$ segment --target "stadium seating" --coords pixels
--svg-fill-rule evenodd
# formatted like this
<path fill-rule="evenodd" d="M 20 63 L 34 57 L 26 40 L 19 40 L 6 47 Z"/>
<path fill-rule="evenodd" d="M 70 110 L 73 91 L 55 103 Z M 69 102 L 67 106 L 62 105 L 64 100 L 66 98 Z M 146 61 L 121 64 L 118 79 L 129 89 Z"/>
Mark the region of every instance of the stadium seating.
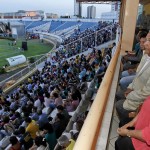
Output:
<path fill-rule="evenodd" d="M 82 32 L 88 28 L 91 28 L 98 25 L 98 23 L 94 22 L 83 22 L 81 26 L 78 28 L 80 28 L 80 32 Z"/>
<path fill-rule="evenodd" d="M 49 21 L 35 21 L 33 22 L 29 25 L 28 25 L 26 29 L 30 29 L 35 27 L 38 26 L 39 26 L 48 22 Z"/>
<path fill-rule="evenodd" d="M 60 26 L 55 29 L 55 31 L 63 30 L 68 28 L 72 26 L 74 26 L 78 24 L 78 22 L 73 21 L 70 21 L 66 22 Z"/>
<path fill-rule="evenodd" d="M 65 23 L 64 21 L 51 21 L 51 25 L 49 31 L 52 32 L 56 30 L 54 29 L 58 29 L 57 28 Z"/>
<path fill-rule="evenodd" d="M 84 32 L 87 28 L 90 28 L 94 30 L 97 25 L 98 27 L 98 23 L 96 22 L 85 22 L 69 21 L 59 21 L 61 20 L 56 21 L 52 20 L 53 21 L 25 21 L 23 22 L 27 30 L 31 29 L 30 30 L 42 29 L 43 25 L 46 32 L 47 28 L 47 24 L 48 25 L 48 27 L 50 22 L 50 26 L 48 30 L 49 32 L 53 33 L 57 31 L 61 31 L 71 27 L 78 26 L 79 26 L 80 32 Z"/>

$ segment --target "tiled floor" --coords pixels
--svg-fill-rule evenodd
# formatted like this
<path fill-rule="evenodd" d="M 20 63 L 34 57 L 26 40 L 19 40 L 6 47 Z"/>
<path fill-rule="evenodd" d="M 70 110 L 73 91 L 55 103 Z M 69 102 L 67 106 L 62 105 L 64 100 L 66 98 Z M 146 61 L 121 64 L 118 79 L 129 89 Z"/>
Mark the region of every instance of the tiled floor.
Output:
<path fill-rule="evenodd" d="M 119 120 L 117 114 L 116 116 L 116 111 L 114 110 L 113 116 L 112 120 L 111 125 L 109 136 L 109 138 L 107 150 L 115 150 L 115 141 L 117 140 L 118 136 L 117 131 Z"/>

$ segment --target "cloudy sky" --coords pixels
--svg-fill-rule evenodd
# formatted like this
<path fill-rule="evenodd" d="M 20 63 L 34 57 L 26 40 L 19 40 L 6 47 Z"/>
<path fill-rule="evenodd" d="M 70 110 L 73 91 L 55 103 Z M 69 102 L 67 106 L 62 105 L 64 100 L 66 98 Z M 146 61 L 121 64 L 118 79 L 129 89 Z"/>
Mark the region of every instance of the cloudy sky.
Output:
<path fill-rule="evenodd" d="M 73 15 L 74 11 L 74 0 L 0 0 L 1 4 L 0 5 L 0 12 L 14 12 L 18 10 L 44 10 L 46 12 L 53 13 L 57 13 L 59 15 L 64 15 L 66 14 Z M 100 17 L 102 12 L 109 12 L 111 8 L 109 4 L 97 4 L 93 6 L 96 6 L 96 17 Z M 86 17 L 87 13 L 86 14 L 88 4 L 83 4 L 82 12 L 84 17 Z M 93 5 L 94 4 L 89 4 L 91 5 Z"/>

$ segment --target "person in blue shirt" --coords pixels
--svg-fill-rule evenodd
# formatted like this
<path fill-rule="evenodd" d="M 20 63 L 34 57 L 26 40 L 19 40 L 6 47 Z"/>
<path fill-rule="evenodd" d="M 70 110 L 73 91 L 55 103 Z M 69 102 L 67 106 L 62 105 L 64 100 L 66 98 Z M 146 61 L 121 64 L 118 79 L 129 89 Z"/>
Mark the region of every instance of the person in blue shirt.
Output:
<path fill-rule="evenodd" d="M 41 129 L 43 128 L 45 124 L 49 122 L 48 117 L 46 114 L 42 113 L 42 110 L 40 109 L 38 110 L 37 111 L 37 112 L 39 116 L 38 122 L 40 130 Z"/>

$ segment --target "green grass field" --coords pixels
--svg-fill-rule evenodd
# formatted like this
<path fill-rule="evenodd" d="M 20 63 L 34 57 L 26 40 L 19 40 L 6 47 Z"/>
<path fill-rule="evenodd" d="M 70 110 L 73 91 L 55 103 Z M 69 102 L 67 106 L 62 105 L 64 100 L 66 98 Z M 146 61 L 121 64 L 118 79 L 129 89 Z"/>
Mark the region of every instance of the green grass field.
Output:
<path fill-rule="evenodd" d="M 1 67 L 5 65 L 9 63 L 6 60 L 6 58 L 13 57 L 11 56 L 16 56 L 22 54 L 26 56 L 26 57 L 30 57 L 32 56 L 44 54 L 48 52 L 52 49 L 53 46 L 51 44 L 47 43 L 42 43 L 38 40 L 40 39 L 35 39 L 27 41 L 28 49 L 27 51 L 22 51 L 18 49 L 21 48 L 22 44 L 22 40 L 17 40 L 17 44 L 15 46 L 11 46 L 12 44 L 12 42 L 8 40 L 6 40 L 0 39 L 0 67 Z"/>

